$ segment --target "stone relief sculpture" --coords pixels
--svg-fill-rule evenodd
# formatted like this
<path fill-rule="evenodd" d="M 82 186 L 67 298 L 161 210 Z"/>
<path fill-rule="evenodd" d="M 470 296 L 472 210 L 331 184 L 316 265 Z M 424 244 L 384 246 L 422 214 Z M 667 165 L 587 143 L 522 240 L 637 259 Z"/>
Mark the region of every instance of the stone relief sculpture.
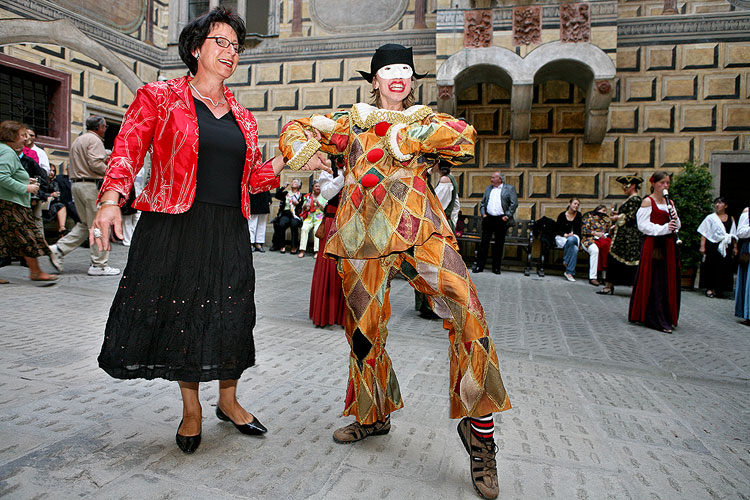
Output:
<path fill-rule="evenodd" d="M 590 42 L 590 13 L 589 4 L 585 3 L 577 3 L 573 4 L 560 4 L 560 40 L 564 42 Z"/>
<path fill-rule="evenodd" d="M 453 86 L 442 86 L 442 85 L 437 87 L 438 91 L 438 99 L 443 100 L 451 99 L 453 96 Z"/>
<path fill-rule="evenodd" d="M 528 45 L 541 43 L 541 7 L 537 6 L 522 6 L 513 8 L 513 45 Z"/>
<path fill-rule="evenodd" d="M 491 45 L 493 28 L 492 25 L 492 10 L 469 10 L 465 12 L 464 33 L 464 47 L 469 48 L 489 47 Z"/>

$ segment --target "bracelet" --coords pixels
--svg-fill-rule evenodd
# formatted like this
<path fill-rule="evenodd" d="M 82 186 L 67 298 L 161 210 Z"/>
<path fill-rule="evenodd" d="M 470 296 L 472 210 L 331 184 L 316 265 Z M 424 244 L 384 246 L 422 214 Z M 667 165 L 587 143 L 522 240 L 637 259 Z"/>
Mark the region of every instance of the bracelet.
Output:
<path fill-rule="evenodd" d="M 97 212 L 102 206 L 107 205 L 115 205 L 119 206 L 119 202 L 112 200 L 104 200 L 96 204 L 96 206 Z"/>

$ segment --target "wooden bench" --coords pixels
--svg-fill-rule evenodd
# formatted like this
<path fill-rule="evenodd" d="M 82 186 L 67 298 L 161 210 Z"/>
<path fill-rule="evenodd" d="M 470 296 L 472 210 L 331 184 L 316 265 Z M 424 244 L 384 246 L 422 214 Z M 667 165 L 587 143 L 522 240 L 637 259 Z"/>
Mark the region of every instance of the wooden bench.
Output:
<path fill-rule="evenodd" d="M 534 220 L 515 219 L 514 224 L 508 228 L 508 230 L 505 241 L 505 245 L 516 246 L 526 253 L 526 265 L 524 271 L 524 276 L 529 276 L 531 271 L 532 245 L 534 240 L 533 233 Z M 464 223 L 463 233 L 457 237 L 461 253 L 465 258 L 472 254 L 476 261 L 477 247 L 481 241 L 482 227 L 482 217 L 478 215 L 461 215 L 460 218 Z M 469 253 L 468 248 L 474 244 L 474 249 L 473 253 Z M 537 273 L 541 271 L 537 266 Z M 544 272 L 542 268 L 541 276 Z"/>

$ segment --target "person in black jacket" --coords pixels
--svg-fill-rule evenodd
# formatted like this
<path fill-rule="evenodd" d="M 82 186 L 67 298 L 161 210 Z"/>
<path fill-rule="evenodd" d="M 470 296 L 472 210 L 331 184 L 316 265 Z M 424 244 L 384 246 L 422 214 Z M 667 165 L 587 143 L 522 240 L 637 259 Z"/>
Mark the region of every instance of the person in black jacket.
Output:
<path fill-rule="evenodd" d="M 39 184 L 39 191 L 31 196 L 31 207 L 34 218 L 35 224 L 44 236 L 44 225 L 42 217 L 42 213 L 43 205 L 46 201 L 50 200 L 58 195 L 52 188 L 46 171 L 31 157 L 22 153 L 18 156 L 23 167 L 27 172 L 30 178 L 36 178 Z"/>
<path fill-rule="evenodd" d="M 579 210 L 580 202 L 578 199 L 572 197 L 566 210 L 560 213 L 557 219 L 557 235 L 555 239 L 557 248 L 564 248 L 564 255 L 563 260 L 566 268 L 564 274 L 565 279 L 571 282 L 575 282 L 575 270 L 581 237 L 582 223 L 582 217 Z"/>
<path fill-rule="evenodd" d="M 482 234 L 477 259 L 472 269 L 473 273 L 483 272 L 493 234 L 495 235 L 495 242 L 493 247 L 492 266 L 493 273 L 500 274 L 500 269 L 507 228 L 513 224 L 513 217 L 518 204 L 517 194 L 514 187 L 504 183 L 500 172 L 496 171 L 491 175 L 490 184 L 486 189 L 480 204 L 480 213 L 482 217 Z"/>
<path fill-rule="evenodd" d="M 280 251 L 280 253 L 286 253 L 285 242 L 286 244 L 286 229 L 291 227 L 291 254 L 296 254 L 299 241 L 299 230 L 302 224 L 302 221 L 297 212 L 301 202 L 302 195 L 300 191 L 301 185 L 300 179 L 293 179 L 290 185 L 288 182 L 284 187 L 277 188 L 274 197 L 280 201 L 279 211 L 273 223 L 274 227 L 274 233 L 271 251 Z"/>
<path fill-rule="evenodd" d="M 265 191 L 255 194 L 250 193 L 250 207 L 251 215 L 248 221 L 251 242 L 254 252 L 265 252 L 263 245 L 265 241 L 266 228 L 268 215 L 270 212 L 270 206 L 272 202 L 270 191 Z"/>

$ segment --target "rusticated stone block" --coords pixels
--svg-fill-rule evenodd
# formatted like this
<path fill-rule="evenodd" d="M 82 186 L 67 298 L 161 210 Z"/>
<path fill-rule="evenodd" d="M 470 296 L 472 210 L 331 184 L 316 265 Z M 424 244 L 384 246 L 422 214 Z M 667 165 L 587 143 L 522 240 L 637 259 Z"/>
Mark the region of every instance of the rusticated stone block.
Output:
<path fill-rule="evenodd" d="M 695 69 L 718 68 L 718 44 L 701 44 L 699 45 L 685 45 L 681 46 L 682 51 L 681 66 L 682 69 Z"/>
<path fill-rule="evenodd" d="M 580 149 L 579 156 L 580 162 L 579 167 L 596 168 L 617 168 L 619 160 L 619 148 L 620 138 L 616 137 L 608 136 L 604 138 L 601 144 L 586 144 L 582 141 L 579 141 Z"/>
<path fill-rule="evenodd" d="M 531 167 L 536 168 L 538 165 L 538 139 L 533 139 L 528 141 L 514 141 L 514 159 L 515 167 Z"/>
<path fill-rule="evenodd" d="M 617 72 L 639 72 L 641 68 L 641 49 L 638 47 L 625 47 L 617 49 Z"/>
<path fill-rule="evenodd" d="M 481 198 L 483 195 L 486 188 L 490 183 L 490 177 L 493 171 L 492 169 L 487 171 L 478 171 L 467 172 L 468 176 L 468 197 L 476 197 Z M 462 203 L 462 211 L 463 209 L 463 201 Z"/>
<path fill-rule="evenodd" d="M 639 117 L 639 110 L 638 106 L 614 106 L 610 108 L 608 130 L 610 132 L 616 132 L 635 133 L 638 131 Z"/>
<path fill-rule="evenodd" d="M 553 108 L 549 107 L 533 107 L 531 111 L 530 124 L 530 131 L 533 133 L 551 133 L 553 130 Z"/>
<path fill-rule="evenodd" d="M 573 196 L 583 198 L 599 198 L 599 173 L 595 172 L 556 172 L 555 195 L 556 198 L 569 198 Z"/>
<path fill-rule="evenodd" d="M 561 103 L 572 103 L 575 95 L 574 85 L 570 83 L 562 81 L 552 80 L 543 83 L 541 87 L 542 103 L 546 104 Z"/>
<path fill-rule="evenodd" d="M 645 101 L 654 101 L 656 98 L 656 77 L 629 77 L 625 79 L 625 85 L 624 89 L 626 102 Z"/>
<path fill-rule="evenodd" d="M 676 47 L 665 47 L 658 46 L 654 47 L 646 47 L 646 51 L 645 55 L 646 61 L 646 69 L 650 71 L 663 70 L 674 70 L 676 61 Z"/>
<path fill-rule="evenodd" d="M 484 143 L 484 153 L 482 161 L 486 167 L 506 168 L 510 166 L 510 154 L 511 146 L 509 141 L 505 140 L 499 140 L 487 139 L 483 141 Z"/>
<path fill-rule="evenodd" d="M 335 108 L 349 108 L 354 104 L 362 101 L 361 96 L 361 87 L 344 86 L 335 88 L 334 94 L 335 96 Z"/>
<path fill-rule="evenodd" d="M 750 130 L 750 104 L 743 104 L 733 103 L 731 104 L 725 104 L 723 108 L 723 130 L 728 131 L 746 131 Z"/>
<path fill-rule="evenodd" d="M 716 105 L 703 104 L 702 105 L 682 106 L 680 110 L 680 130 L 684 132 L 707 131 L 714 131 L 716 128 Z"/>
<path fill-rule="evenodd" d="M 647 132 L 674 132 L 674 106 L 666 105 L 654 105 L 652 106 L 644 106 L 644 130 Z"/>
<path fill-rule="evenodd" d="M 318 76 L 321 82 L 328 82 L 343 81 L 344 64 L 343 60 L 323 60 L 317 62 Z"/>
<path fill-rule="evenodd" d="M 711 153 L 715 151 L 730 151 L 737 150 L 739 145 L 739 136 L 735 135 L 725 135 L 721 136 L 700 136 L 699 156 L 698 161 L 702 163 L 706 163 L 710 161 Z"/>
<path fill-rule="evenodd" d="M 109 78 L 101 74 L 90 72 L 88 80 L 88 89 L 87 93 L 89 98 L 95 100 L 115 105 L 117 104 L 118 96 L 118 89 L 119 85 L 118 81 L 113 78 Z"/>
<path fill-rule="evenodd" d="M 470 121 L 479 135 L 498 135 L 500 112 L 499 108 L 491 111 L 473 110 L 470 114 Z"/>
<path fill-rule="evenodd" d="M 234 94 L 239 103 L 251 111 L 267 111 L 268 107 L 268 90 L 262 88 L 260 89 L 250 88 L 248 89 L 238 89 L 234 90 Z"/>
<path fill-rule="evenodd" d="M 681 165 L 685 162 L 693 160 L 694 148 L 694 139 L 691 137 L 681 137 L 662 137 L 660 140 L 660 153 L 661 165 L 665 167 L 672 167 Z"/>
<path fill-rule="evenodd" d="M 333 88 L 302 88 L 302 97 L 303 109 L 308 110 L 313 110 L 318 109 L 327 110 L 333 108 Z"/>
<path fill-rule="evenodd" d="M 482 104 L 482 85 L 473 85 L 463 90 L 457 95 L 458 103 L 459 105 L 464 104 Z"/>
<path fill-rule="evenodd" d="M 303 61 L 301 62 L 290 62 L 286 64 L 288 75 L 288 83 L 310 83 L 315 81 L 316 63 L 308 61 Z"/>
<path fill-rule="evenodd" d="M 529 174 L 529 190 L 528 197 L 533 198 L 551 198 L 551 189 L 552 177 L 551 172 L 547 171 L 548 172 L 541 171 L 537 172 L 532 170 Z"/>
<path fill-rule="evenodd" d="M 282 121 L 281 117 L 275 116 L 269 116 L 257 117 L 256 115 L 256 119 L 258 126 L 258 133 L 260 138 L 278 138 L 281 131 Z"/>
<path fill-rule="evenodd" d="M 544 138 L 542 141 L 542 168 L 569 167 L 573 167 L 573 138 Z"/>
<path fill-rule="evenodd" d="M 663 76 L 662 81 L 662 100 L 693 100 L 697 99 L 697 87 L 698 77 L 690 75 L 680 75 L 678 76 Z"/>
<path fill-rule="evenodd" d="M 271 109 L 274 111 L 291 110 L 295 110 L 299 108 L 299 90 L 296 88 L 282 87 L 273 89 L 272 88 L 271 99 L 272 104 Z"/>
<path fill-rule="evenodd" d="M 650 137 L 624 137 L 624 157 L 623 162 L 625 168 L 648 168 L 655 166 L 655 148 L 654 139 Z"/>
<path fill-rule="evenodd" d="M 557 116 L 556 123 L 558 127 L 558 133 L 582 133 L 585 128 L 585 120 L 584 107 L 580 106 L 575 108 L 557 108 L 556 110 Z"/>
<path fill-rule="evenodd" d="M 357 58 L 355 59 L 346 59 L 345 64 L 344 79 L 351 81 L 363 82 L 362 76 L 356 70 L 363 70 L 369 72 L 370 66 L 370 58 Z"/>
<path fill-rule="evenodd" d="M 251 80 L 252 66 L 238 66 L 238 67 L 232 76 L 225 80 L 225 84 L 230 85 L 246 85 L 250 84 Z"/>
<path fill-rule="evenodd" d="M 283 79 L 283 64 L 258 64 L 254 66 L 255 80 L 255 85 L 277 85 L 282 83 Z"/>
<path fill-rule="evenodd" d="M 486 85 L 487 95 L 487 100 L 488 104 L 509 104 L 511 96 L 510 94 L 510 90 L 497 85 L 488 84 Z"/>
<path fill-rule="evenodd" d="M 532 202 L 524 202 L 520 201 L 518 206 L 516 210 L 516 219 L 536 219 L 536 204 Z"/>
<path fill-rule="evenodd" d="M 740 75 L 714 74 L 710 74 L 703 77 L 703 88 L 702 97 L 707 100 L 714 99 L 738 99 L 740 95 Z"/>
<path fill-rule="evenodd" d="M 724 50 L 724 67 L 728 68 L 737 67 L 750 67 L 750 43 L 746 42 L 745 43 L 729 44 L 725 45 Z"/>

